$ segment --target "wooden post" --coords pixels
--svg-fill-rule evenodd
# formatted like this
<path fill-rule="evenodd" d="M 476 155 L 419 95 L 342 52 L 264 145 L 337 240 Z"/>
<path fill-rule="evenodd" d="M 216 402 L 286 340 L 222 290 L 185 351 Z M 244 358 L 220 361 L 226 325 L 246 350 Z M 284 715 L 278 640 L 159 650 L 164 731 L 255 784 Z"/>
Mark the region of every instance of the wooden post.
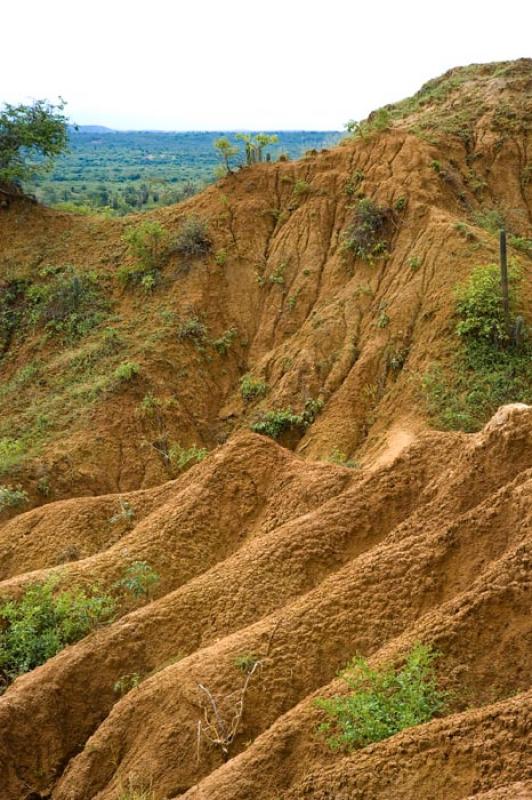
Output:
<path fill-rule="evenodd" d="M 501 288 L 506 331 L 509 337 L 511 334 L 509 300 L 509 288 L 508 277 L 507 258 L 506 235 L 505 229 L 501 229 L 499 241 L 500 245 L 500 261 L 501 283 Z"/>

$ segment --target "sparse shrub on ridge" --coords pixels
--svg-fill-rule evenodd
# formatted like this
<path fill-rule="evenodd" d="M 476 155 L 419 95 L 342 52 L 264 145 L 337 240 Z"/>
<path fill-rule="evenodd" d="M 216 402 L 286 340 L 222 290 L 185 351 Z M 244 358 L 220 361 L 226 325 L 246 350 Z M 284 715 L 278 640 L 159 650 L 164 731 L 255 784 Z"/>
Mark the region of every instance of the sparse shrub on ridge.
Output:
<path fill-rule="evenodd" d="M 427 722 L 445 709 L 447 695 L 438 688 L 434 666 L 437 655 L 430 647 L 418 644 L 410 651 L 402 668 L 397 671 L 393 667 L 371 668 L 365 658 L 356 657 L 342 675 L 351 693 L 316 700 L 315 705 L 325 713 L 329 720 L 321 725 L 319 729 L 326 737 L 329 745 L 333 750 L 363 748 L 370 744 L 390 737 L 402 730 Z"/>

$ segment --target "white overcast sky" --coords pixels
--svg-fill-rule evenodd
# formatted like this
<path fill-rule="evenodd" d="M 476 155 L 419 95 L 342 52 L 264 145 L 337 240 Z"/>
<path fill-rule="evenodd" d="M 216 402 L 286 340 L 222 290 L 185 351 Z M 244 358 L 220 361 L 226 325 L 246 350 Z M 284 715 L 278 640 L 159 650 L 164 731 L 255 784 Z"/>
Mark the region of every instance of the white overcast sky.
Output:
<path fill-rule="evenodd" d="M 68 0 L 27 0 L 14 3 L 2 0 L 0 14 L 2 30 L 0 102 L 27 102 L 34 97 L 55 100 L 59 94 L 68 101 L 68 112 L 74 122 L 100 124 L 123 129 L 209 130 L 340 129 L 349 118 L 363 119 L 372 109 L 414 93 L 422 83 L 454 66 L 477 62 L 506 60 L 532 55 L 532 0 L 441 0 L 437 3 L 430 0 L 269 0 L 265 3 L 240 0 Z"/>

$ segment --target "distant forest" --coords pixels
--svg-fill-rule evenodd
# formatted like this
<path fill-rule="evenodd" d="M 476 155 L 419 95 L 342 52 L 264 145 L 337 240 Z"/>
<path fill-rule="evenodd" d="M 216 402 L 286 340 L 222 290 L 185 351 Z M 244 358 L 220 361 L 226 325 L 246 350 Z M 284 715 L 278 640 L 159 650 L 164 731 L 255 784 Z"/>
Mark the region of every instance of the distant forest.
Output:
<path fill-rule="evenodd" d="M 216 179 L 216 172 L 221 160 L 214 147 L 214 141 L 223 135 L 238 145 L 234 134 L 225 132 L 160 132 L 148 131 L 120 132 L 94 126 L 87 126 L 70 132 L 70 150 L 58 159 L 52 172 L 41 178 L 29 188 L 39 200 L 47 205 L 88 212 L 96 210 L 113 215 L 120 215 L 175 203 L 196 193 Z M 299 158 L 305 151 L 332 146 L 341 138 L 340 132 L 278 131 L 278 142 L 266 149 L 273 161 L 284 155 L 291 159 Z M 244 163 L 244 152 L 235 159 L 235 164 Z"/>

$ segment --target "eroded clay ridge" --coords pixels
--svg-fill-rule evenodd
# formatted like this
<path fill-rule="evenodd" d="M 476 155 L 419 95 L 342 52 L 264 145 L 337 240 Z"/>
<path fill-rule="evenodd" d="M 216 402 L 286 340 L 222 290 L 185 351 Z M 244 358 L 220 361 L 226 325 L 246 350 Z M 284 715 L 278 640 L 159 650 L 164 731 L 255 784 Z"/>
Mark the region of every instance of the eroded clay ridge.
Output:
<path fill-rule="evenodd" d="M 284 443 L 310 459 L 327 458 L 337 450 L 368 464 L 389 432 L 425 428 L 428 416 L 421 389 L 422 376 L 456 349 L 453 314 L 454 289 L 476 266 L 497 260 L 497 237 L 480 223 L 494 213 L 503 214 L 509 229 L 530 238 L 532 217 L 532 182 L 530 178 L 531 60 L 452 71 L 417 101 L 409 100 L 388 128 L 293 162 L 263 164 L 232 174 L 187 202 L 143 216 L 114 219 L 82 217 L 19 202 L 0 212 L 0 279 L 42 281 L 67 264 L 84 274 L 95 274 L 96 285 L 109 303 L 103 323 L 68 350 L 37 326 L 9 333 L 1 366 L 0 415 L 11 422 L 4 435 L 31 442 L 10 479 L 26 490 L 32 506 L 67 497 L 132 491 L 157 485 L 173 476 L 167 453 L 172 444 L 213 448 L 272 408 L 301 411 L 309 400 L 324 403 L 313 424 Z M 146 219 L 160 223 L 171 238 L 191 216 L 205 223 L 213 245 L 204 257 L 169 257 L 161 267 L 153 291 L 123 285 L 121 274 L 136 263 L 123 237 L 124 231 Z M 345 250 L 345 237 L 360 196 L 389 211 L 378 257 L 369 261 Z M 524 249 L 517 251 L 525 277 L 520 290 L 523 313 L 532 306 L 531 258 Z M 240 382 L 247 373 L 264 384 L 264 393 L 243 399 Z M 115 367 L 125 361 L 139 367 L 133 381 L 114 380 Z"/>
<path fill-rule="evenodd" d="M 152 788 L 157 798 L 225 799 L 331 798 L 417 798 L 455 800 L 526 796 L 529 764 L 526 758 L 526 727 L 530 720 L 529 669 L 529 552 L 532 529 L 532 408 L 508 405 L 478 434 L 423 433 L 391 462 L 372 470 L 356 470 L 305 460 L 262 436 L 240 433 L 179 479 L 149 490 L 124 495 L 137 511 L 132 525 L 118 530 L 107 521 L 120 496 L 63 500 L 20 515 L 1 529 L 4 596 L 57 569 L 58 553 L 73 545 L 83 550 L 80 560 L 60 566 L 65 586 L 89 580 L 108 586 L 132 560 L 148 560 L 162 576 L 153 599 L 70 647 L 14 683 L 0 699 L 0 768 L 3 800 L 48 797 L 58 800 L 117 800 L 132 781 Z M 357 652 L 377 663 L 398 659 L 418 640 L 434 646 L 441 654 L 437 674 L 454 696 L 452 709 L 443 717 L 352 754 L 333 753 L 317 730 L 321 716 L 312 699 L 343 690 L 337 671 Z M 239 690 L 243 677 L 234 660 L 252 652 L 262 663 L 250 684 L 242 720 L 226 764 L 219 749 L 197 739 L 197 724 L 203 714 L 202 683 L 218 698 Z M 120 699 L 113 688 L 123 675 L 138 674 L 141 683 Z"/>

